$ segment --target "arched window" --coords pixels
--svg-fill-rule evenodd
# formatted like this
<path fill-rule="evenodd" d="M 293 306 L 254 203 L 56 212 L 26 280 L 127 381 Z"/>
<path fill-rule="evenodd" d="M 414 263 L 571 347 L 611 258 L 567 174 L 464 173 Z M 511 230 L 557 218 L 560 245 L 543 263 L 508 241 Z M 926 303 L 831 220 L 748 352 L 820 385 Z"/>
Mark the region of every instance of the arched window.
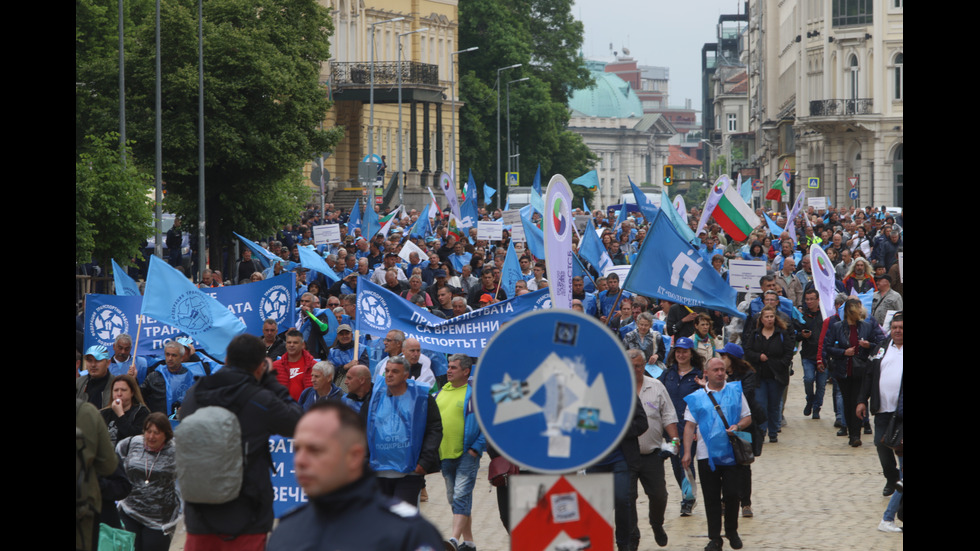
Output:
<path fill-rule="evenodd" d="M 848 66 L 849 64 L 848 95 L 848 99 L 855 100 L 859 99 L 859 65 L 857 56 L 852 54 L 849 58 Z"/>
<path fill-rule="evenodd" d="M 895 57 L 894 62 L 894 100 L 903 100 L 903 80 L 904 74 L 903 59 L 903 53 L 899 52 Z"/>

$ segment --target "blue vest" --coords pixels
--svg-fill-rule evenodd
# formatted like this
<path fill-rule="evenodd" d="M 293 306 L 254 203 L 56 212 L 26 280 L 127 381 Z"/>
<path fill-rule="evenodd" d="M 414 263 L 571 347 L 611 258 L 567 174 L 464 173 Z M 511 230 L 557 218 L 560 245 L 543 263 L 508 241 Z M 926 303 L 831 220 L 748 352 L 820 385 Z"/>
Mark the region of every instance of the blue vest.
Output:
<path fill-rule="evenodd" d="M 166 366 L 162 366 L 156 371 L 163 376 L 166 385 L 167 415 L 169 416 L 173 414 L 173 407 L 175 402 L 183 402 L 187 391 L 194 383 L 194 374 L 189 370 L 184 370 L 180 373 L 172 374 Z"/>
<path fill-rule="evenodd" d="M 370 456 L 370 468 L 375 471 L 391 470 L 407 474 L 414 471 L 418 463 L 424 437 L 427 415 L 429 386 L 420 384 L 410 378 L 407 391 L 399 396 L 389 396 L 386 384 L 375 385 L 374 394 L 371 399 L 367 425 L 367 437 Z"/>
<path fill-rule="evenodd" d="M 709 465 L 713 471 L 716 464 L 732 466 L 736 464 L 731 444 L 728 439 L 726 429 L 731 425 L 737 424 L 741 417 L 742 390 L 741 382 L 728 382 L 720 392 L 712 391 L 728 422 L 728 427 L 724 424 L 714 405 L 706 393 L 700 390 L 683 397 L 696 422 L 707 447 L 709 458 Z"/>

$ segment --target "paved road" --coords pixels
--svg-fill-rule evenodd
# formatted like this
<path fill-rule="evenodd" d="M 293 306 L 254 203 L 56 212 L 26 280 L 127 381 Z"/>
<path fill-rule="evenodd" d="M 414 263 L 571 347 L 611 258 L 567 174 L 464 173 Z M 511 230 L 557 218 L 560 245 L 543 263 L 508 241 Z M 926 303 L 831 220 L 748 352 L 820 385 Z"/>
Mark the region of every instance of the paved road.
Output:
<path fill-rule="evenodd" d="M 826 407 L 822 420 L 803 418 L 804 395 L 801 368 L 797 357 L 795 375 L 791 380 L 785 412 L 788 422 L 776 444 L 766 444 L 762 455 L 753 466 L 753 500 L 754 518 L 740 519 L 740 534 L 747 549 L 757 550 L 870 551 L 903 550 L 903 535 L 878 532 L 876 527 L 889 500 L 880 495 L 884 482 L 870 435 L 864 437 L 865 445 L 859 448 L 848 447 L 846 437 L 837 437 L 833 424 L 832 408 Z M 487 480 L 488 457 L 484 456 L 474 494 L 473 523 L 475 541 L 480 551 L 504 551 L 509 549 L 510 539 L 499 520 L 495 496 Z M 692 517 L 679 517 L 679 491 L 668 470 L 668 490 L 671 495 L 665 527 L 670 539 L 667 550 L 700 551 L 707 543 L 704 509 L 699 502 Z M 445 497 L 445 487 L 441 474 L 427 476 L 429 501 L 421 504 L 421 511 L 447 538 L 450 534 L 452 514 Z M 650 527 L 642 523 L 647 500 L 641 489 L 638 504 L 641 522 L 641 549 L 657 549 Z M 182 551 L 184 537 L 182 524 L 170 549 Z M 832 389 L 827 387 L 828 404 Z"/>

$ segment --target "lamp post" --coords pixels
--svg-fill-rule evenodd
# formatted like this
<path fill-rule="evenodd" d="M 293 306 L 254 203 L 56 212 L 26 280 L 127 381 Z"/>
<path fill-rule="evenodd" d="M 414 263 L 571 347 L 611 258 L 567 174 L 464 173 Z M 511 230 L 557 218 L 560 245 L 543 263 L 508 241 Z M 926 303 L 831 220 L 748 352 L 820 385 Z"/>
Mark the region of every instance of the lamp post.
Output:
<path fill-rule="evenodd" d="M 455 117 L 456 90 L 455 85 L 455 72 L 456 58 L 454 56 L 463 53 L 471 52 L 480 49 L 477 47 L 473 47 L 462 50 L 455 51 L 450 53 L 451 59 L 451 84 L 450 89 L 452 97 L 451 102 L 452 107 L 451 112 L 452 123 L 451 124 L 451 151 L 452 159 L 450 163 L 450 172 L 455 182 L 456 175 L 455 170 L 456 162 Z"/>
<path fill-rule="evenodd" d="M 497 69 L 496 87 L 497 91 L 497 143 L 495 169 L 496 173 L 497 191 L 497 209 L 501 209 L 501 200 L 502 190 L 500 176 L 500 165 L 499 161 L 500 151 L 500 97 L 499 91 L 500 87 L 500 73 L 505 70 L 521 67 L 523 65 L 519 63 Z"/>
<path fill-rule="evenodd" d="M 527 77 L 518 79 L 509 81 L 507 84 L 507 93 L 506 95 L 507 111 L 507 169 L 508 173 L 512 171 L 511 158 L 512 160 L 511 147 L 511 132 L 510 111 L 509 96 L 510 84 L 531 80 Z"/>
<path fill-rule="evenodd" d="M 429 30 L 428 27 L 425 27 L 403 33 L 397 34 L 398 48 L 397 77 L 398 89 L 398 137 L 397 141 L 398 153 L 398 178 L 399 204 L 404 204 L 403 191 L 404 193 L 403 170 L 402 112 L 402 66 L 401 62 L 402 56 L 402 47 L 401 38 L 405 36 Z"/>
<path fill-rule="evenodd" d="M 374 40 L 375 36 L 375 27 L 379 25 L 406 20 L 404 16 L 376 22 L 369 25 L 370 29 L 370 53 L 371 57 L 370 70 L 369 99 L 369 134 L 368 138 L 369 142 L 369 157 L 373 162 L 373 151 L 374 109 L 374 76 L 375 54 Z"/>

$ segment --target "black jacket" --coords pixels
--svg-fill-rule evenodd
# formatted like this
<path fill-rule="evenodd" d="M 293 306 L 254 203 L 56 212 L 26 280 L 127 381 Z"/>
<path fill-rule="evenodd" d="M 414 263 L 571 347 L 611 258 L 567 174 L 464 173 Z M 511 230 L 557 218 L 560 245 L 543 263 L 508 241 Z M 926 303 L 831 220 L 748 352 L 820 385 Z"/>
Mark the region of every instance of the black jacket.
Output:
<path fill-rule="evenodd" d="M 188 534 L 227 534 L 231 535 L 267 533 L 273 526 L 273 491 L 270 475 L 272 464 L 268 440 L 274 434 L 291 437 L 303 411 L 300 405 L 290 397 L 287 389 L 277 382 L 275 372 L 269 370 L 259 382 L 251 374 L 232 366 L 227 366 L 217 373 L 199 380 L 187 393 L 181 412 L 182 417 L 187 417 L 203 406 L 224 406 L 234 411 L 233 403 L 246 401 L 237 413 L 241 427 L 243 444 L 246 452 L 246 463 L 241 495 L 229 503 L 213 505 L 186 503 L 185 520 Z"/>
<path fill-rule="evenodd" d="M 880 409 L 880 393 L 879 388 L 881 364 L 883 357 L 877 357 L 880 351 L 888 352 L 888 348 L 892 341 L 888 339 L 881 344 L 871 355 L 872 360 L 870 361 L 867 373 L 862 382 L 861 392 L 858 398 L 858 403 L 864 403 L 870 399 L 869 409 L 870 413 L 877 415 Z M 903 398 L 904 388 L 902 387 L 899 392 L 899 398 L 896 412 L 899 418 L 903 418 Z"/>
<path fill-rule="evenodd" d="M 781 331 L 777 328 L 769 339 L 765 338 L 760 329 L 748 335 L 748 340 L 743 343 L 745 360 L 756 369 L 760 379 L 773 379 L 784 385 L 788 384 L 790 371 L 794 353 L 795 339 L 791 333 Z M 767 355 L 767 360 L 763 361 L 759 358 L 763 354 Z"/>
<path fill-rule="evenodd" d="M 397 499 L 382 495 L 372 474 L 366 474 L 359 479 L 331 493 L 310 499 L 309 503 L 286 514 L 269 540 L 267 551 L 360 550 L 390 550 L 443 549 L 443 541 L 438 531 L 418 513 L 418 509 Z"/>

